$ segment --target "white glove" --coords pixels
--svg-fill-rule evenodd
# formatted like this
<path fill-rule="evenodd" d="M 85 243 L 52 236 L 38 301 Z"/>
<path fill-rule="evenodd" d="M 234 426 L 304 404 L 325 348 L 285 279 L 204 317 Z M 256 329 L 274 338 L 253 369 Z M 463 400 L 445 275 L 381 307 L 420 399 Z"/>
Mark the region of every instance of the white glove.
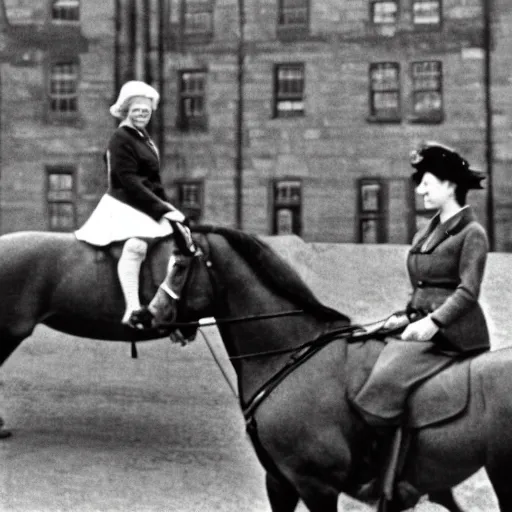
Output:
<path fill-rule="evenodd" d="M 185 221 L 185 215 L 181 212 L 178 210 L 175 210 L 168 212 L 163 216 L 169 220 L 182 223 Z"/>

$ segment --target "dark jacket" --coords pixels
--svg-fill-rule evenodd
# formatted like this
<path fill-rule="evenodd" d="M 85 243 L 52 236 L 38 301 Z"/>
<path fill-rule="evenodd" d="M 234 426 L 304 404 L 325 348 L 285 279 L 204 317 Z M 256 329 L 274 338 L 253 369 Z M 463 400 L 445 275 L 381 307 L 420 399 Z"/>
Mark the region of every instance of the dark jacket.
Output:
<path fill-rule="evenodd" d="M 129 126 L 121 126 L 114 133 L 109 141 L 107 153 L 105 157 L 109 173 L 109 184 L 107 193 L 119 200 L 145 213 L 157 221 L 166 213 L 172 211 L 173 207 L 169 203 L 161 182 L 159 158 L 155 148 L 150 145 L 148 134 L 142 134 Z"/>
<path fill-rule="evenodd" d="M 408 255 L 407 266 L 413 290 L 409 306 L 431 314 L 431 318 L 441 326 L 440 331 L 441 336 L 434 337 L 433 341 L 438 341 L 442 348 L 464 353 L 489 349 L 490 345 L 486 321 L 478 301 L 488 250 L 488 241 L 484 229 L 475 219 L 471 207 L 467 207 L 440 225 L 438 214 L 414 237 L 412 247 Z"/>

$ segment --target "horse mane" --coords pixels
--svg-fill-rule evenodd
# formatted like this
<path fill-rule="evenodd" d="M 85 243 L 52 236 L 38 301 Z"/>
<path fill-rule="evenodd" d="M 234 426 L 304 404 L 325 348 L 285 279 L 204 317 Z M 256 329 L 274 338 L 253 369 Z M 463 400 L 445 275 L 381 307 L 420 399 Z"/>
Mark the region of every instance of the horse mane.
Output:
<path fill-rule="evenodd" d="M 338 320 L 351 322 L 347 316 L 336 310 L 326 306 L 319 301 L 297 272 L 272 249 L 264 242 L 255 236 L 233 228 L 201 225 L 192 228 L 193 232 L 203 234 L 215 233 L 223 236 L 233 249 L 243 258 L 265 283 L 281 296 L 295 303 L 306 311 L 314 313 L 326 320 Z"/>

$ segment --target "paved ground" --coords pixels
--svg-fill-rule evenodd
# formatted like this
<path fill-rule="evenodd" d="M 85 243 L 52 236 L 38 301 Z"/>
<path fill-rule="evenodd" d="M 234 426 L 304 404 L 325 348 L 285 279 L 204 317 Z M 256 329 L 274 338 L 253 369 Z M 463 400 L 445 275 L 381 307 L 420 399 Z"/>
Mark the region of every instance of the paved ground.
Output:
<path fill-rule="evenodd" d="M 203 511 L 240 512 L 269 512 L 264 490 L 263 473 L 244 434 L 243 422 L 236 401 L 202 340 L 184 348 L 172 345 L 165 339 L 139 345 L 139 360 L 130 359 L 129 345 L 79 339 L 39 327 L 32 338 L 24 342 L 2 369 L 0 380 L 0 406 L 14 434 L 13 438 L 0 442 L 0 512 L 194 512 Z M 457 496 L 467 512 L 494 512 L 498 510 L 485 474 L 481 472 L 456 489 Z M 324 260 L 317 254 L 301 256 L 305 269 L 321 267 L 332 282 L 333 274 L 325 270 L 326 261 L 334 255 L 324 247 Z M 342 308 L 360 320 L 375 306 L 356 296 Z M 356 284 L 353 269 L 343 267 L 350 286 L 362 287 L 369 276 L 360 272 Z M 341 497 L 339 510 L 365 512 L 371 509 Z M 504 318 L 494 316 L 492 320 L 495 332 L 510 332 Z M 435 512 L 442 508 L 423 503 L 416 507 L 417 512 Z M 382 305 L 382 297 L 389 297 L 389 289 L 384 284 L 376 300 Z M 486 301 L 491 305 L 496 288 L 489 283 Z M 215 331 L 209 328 L 207 335 L 220 350 Z M 389 266 L 393 267 L 393 258 L 388 254 Z M 222 361 L 227 362 L 223 352 L 219 350 Z M 387 276 L 392 287 L 394 278 Z"/>

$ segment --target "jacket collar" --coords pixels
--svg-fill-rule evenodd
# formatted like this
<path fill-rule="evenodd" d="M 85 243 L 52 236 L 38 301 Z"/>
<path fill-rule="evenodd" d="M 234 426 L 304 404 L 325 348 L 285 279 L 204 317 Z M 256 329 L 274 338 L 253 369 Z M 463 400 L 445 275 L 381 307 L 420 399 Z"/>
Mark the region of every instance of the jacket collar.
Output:
<path fill-rule="evenodd" d="M 131 133 L 134 134 L 145 142 L 155 154 L 159 159 L 159 151 L 146 129 L 140 130 L 129 125 L 121 123 L 119 127 L 127 130 Z"/>
<path fill-rule="evenodd" d="M 446 239 L 461 231 L 465 227 L 474 219 L 474 215 L 470 206 L 466 206 L 443 223 L 440 223 L 440 216 L 438 212 L 427 225 L 423 232 L 418 237 L 411 248 L 411 252 L 416 253 L 430 253 Z"/>

